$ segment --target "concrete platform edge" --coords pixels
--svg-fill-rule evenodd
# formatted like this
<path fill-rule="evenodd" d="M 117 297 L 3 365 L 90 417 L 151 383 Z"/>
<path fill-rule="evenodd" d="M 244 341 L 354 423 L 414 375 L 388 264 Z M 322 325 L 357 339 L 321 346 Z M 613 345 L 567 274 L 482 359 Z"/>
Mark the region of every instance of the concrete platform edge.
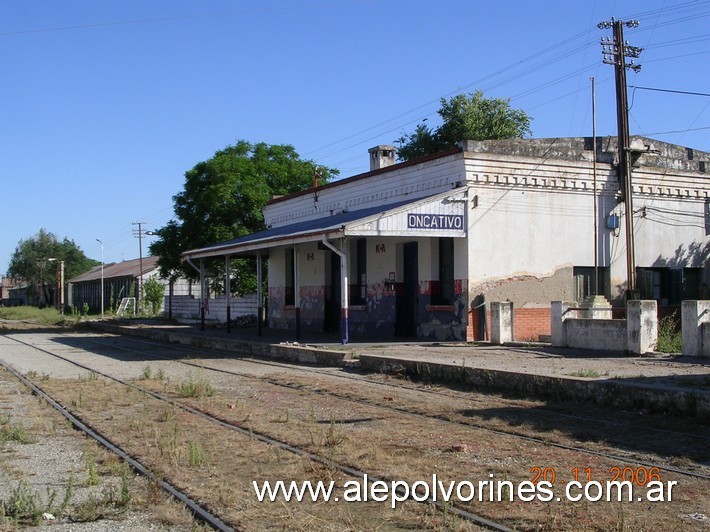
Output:
<path fill-rule="evenodd" d="M 413 379 L 501 391 L 512 391 L 531 397 L 546 399 L 590 401 L 617 408 L 667 412 L 710 419 L 710 392 L 680 389 L 675 387 L 646 385 L 642 383 L 611 379 L 591 379 L 523 373 L 494 369 L 487 369 L 427 361 L 410 360 L 402 357 L 362 354 L 354 361 L 349 351 L 338 351 L 292 344 L 271 344 L 263 342 L 252 342 L 230 338 L 182 333 L 146 327 L 125 326 L 98 322 L 87 323 L 89 328 L 108 333 L 140 337 L 164 342 L 233 352 L 248 356 L 304 364 L 338 367 L 356 367 L 364 372 L 377 373 L 403 374 Z"/>
<path fill-rule="evenodd" d="M 203 335 L 187 334 L 171 331 L 167 331 L 146 327 L 133 327 L 102 323 L 88 323 L 89 328 L 115 334 L 135 336 L 159 341 L 209 349 L 215 349 L 239 353 L 245 355 L 283 361 L 326 366 L 344 367 L 352 356 L 348 351 L 335 351 L 290 344 L 273 344 L 258 342 L 252 342 L 228 338 Z"/>
<path fill-rule="evenodd" d="M 676 413 L 685 416 L 710 417 L 710 393 L 657 386 L 647 386 L 640 383 L 609 379 L 605 380 L 591 380 L 569 377 L 557 377 L 437 363 L 429 361 L 425 362 L 377 355 L 362 355 L 358 358 L 362 371 L 403 374 L 416 380 L 456 384 L 493 390 L 518 392 L 527 396 L 545 399 L 591 401 L 611 407 Z"/>

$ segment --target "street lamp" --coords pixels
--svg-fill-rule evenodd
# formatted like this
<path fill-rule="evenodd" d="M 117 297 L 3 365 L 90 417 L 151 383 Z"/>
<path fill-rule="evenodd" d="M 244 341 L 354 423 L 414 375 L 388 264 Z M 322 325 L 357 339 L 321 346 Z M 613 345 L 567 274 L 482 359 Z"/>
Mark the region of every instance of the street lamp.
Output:
<path fill-rule="evenodd" d="M 64 261 L 56 258 L 48 258 L 47 261 L 50 262 L 56 261 L 58 263 L 57 266 L 58 295 L 57 300 L 58 309 L 63 315 L 64 311 Z"/>
<path fill-rule="evenodd" d="M 101 240 L 97 238 L 96 241 L 100 243 L 101 247 L 101 277 L 100 296 L 101 318 L 104 319 L 104 246 Z"/>

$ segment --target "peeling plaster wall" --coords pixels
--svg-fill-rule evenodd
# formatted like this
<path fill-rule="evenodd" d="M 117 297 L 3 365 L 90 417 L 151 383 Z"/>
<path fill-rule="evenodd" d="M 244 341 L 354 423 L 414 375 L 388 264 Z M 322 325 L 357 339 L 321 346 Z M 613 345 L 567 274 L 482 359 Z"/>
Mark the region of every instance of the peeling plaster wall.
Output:
<path fill-rule="evenodd" d="M 552 300 L 571 301 L 574 297 L 574 285 L 571 267 L 562 267 L 550 275 L 546 276 L 521 275 L 489 280 L 472 287 L 470 291 L 485 295 L 486 301 L 510 301 L 514 303 L 514 308 L 526 308 L 549 307 Z"/>

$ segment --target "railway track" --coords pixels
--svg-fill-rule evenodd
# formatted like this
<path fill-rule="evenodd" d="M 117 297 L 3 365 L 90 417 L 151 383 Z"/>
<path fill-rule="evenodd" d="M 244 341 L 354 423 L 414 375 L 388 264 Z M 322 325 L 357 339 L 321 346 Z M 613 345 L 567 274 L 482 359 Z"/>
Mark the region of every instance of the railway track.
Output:
<path fill-rule="evenodd" d="M 16 342 L 122 385 L 136 390 L 142 393 L 209 422 L 309 460 L 336 469 L 350 477 L 367 478 L 371 482 L 380 482 L 391 483 L 391 479 L 386 479 L 374 474 L 334 461 L 254 430 L 220 418 L 154 391 L 145 388 L 92 367 L 79 363 L 61 355 L 12 337 L 7 334 L 3 336 Z M 29 379 L 18 372 L 4 361 L 0 361 L 1 365 L 70 421 L 74 427 L 96 440 L 100 444 L 126 461 L 139 473 L 159 483 L 162 488 L 188 507 L 196 518 L 215 529 L 231 531 L 235 529 L 171 484 L 161 479 L 158 475 L 121 448 L 100 434 L 68 409 L 62 405 Z M 451 504 L 445 504 L 433 499 L 410 498 L 411 500 L 433 506 L 442 511 L 489 530 L 508 531 L 513 530 L 502 523 L 492 520 Z M 400 492 L 399 497 L 405 497 L 406 493 Z"/>
<path fill-rule="evenodd" d="M 194 361 L 178 360 L 169 357 L 157 355 L 144 350 L 136 351 L 142 357 L 179 363 L 187 366 L 252 380 L 269 383 L 275 386 L 298 391 L 304 391 L 399 413 L 433 419 L 456 425 L 468 427 L 489 433 L 496 436 L 507 436 L 519 438 L 525 441 L 605 458 L 628 464 L 658 468 L 665 471 L 706 480 L 710 480 L 710 466 L 700 463 L 703 472 L 685 470 L 657 461 L 652 461 L 586 448 L 578 444 L 572 445 L 552 441 L 548 438 L 539 438 L 517 431 L 496 429 L 466 420 L 461 420 L 449 414 L 423 412 L 407 406 L 398 406 L 374 401 L 370 399 L 349 397 L 342 393 L 335 393 L 323 387 L 317 388 L 308 385 L 291 383 L 272 377 L 259 376 L 245 372 L 216 367 L 205 360 L 200 360 L 198 356 Z M 328 378 L 342 380 L 382 388 L 391 388 L 411 394 L 431 395 L 458 400 L 471 400 L 471 392 L 454 393 L 409 386 L 391 382 L 384 382 L 364 377 L 319 370 L 311 367 L 306 368 L 291 364 L 259 360 L 251 358 L 240 358 L 239 362 L 300 372 L 307 376 L 320 375 Z M 623 423 L 610 420 L 571 415 L 549 410 L 535 409 L 535 415 L 565 418 L 587 424 L 622 426 Z M 710 442 L 710 436 L 650 427 L 643 427 L 646 432 L 666 437 L 681 438 L 703 442 Z M 183 347 L 175 348 L 186 355 L 199 355 L 199 351 Z M 154 346 L 162 344 L 130 338 L 129 342 Z M 114 345 L 110 347 L 131 353 L 132 349 Z M 103 346 L 108 346 L 103 341 L 89 340 Z"/>
<path fill-rule="evenodd" d="M 35 384 L 4 361 L 0 361 L 0 365 L 11 374 L 25 386 L 30 389 L 32 393 L 43 400 L 50 406 L 58 412 L 77 430 L 96 441 L 100 445 L 126 462 L 138 473 L 156 483 L 165 491 L 181 503 L 186 506 L 196 519 L 216 530 L 228 532 L 235 530 L 232 526 L 228 525 L 208 509 L 191 498 L 184 492 L 172 484 L 161 478 L 144 464 L 94 429 L 59 403 Z"/>
<path fill-rule="evenodd" d="M 587 454 L 614 461 L 649 467 L 656 467 L 663 471 L 702 480 L 710 480 L 710 476 L 704 472 L 692 471 L 656 462 L 644 461 L 626 456 L 577 447 L 519 433 L 515 431 L 503 431 L 455 419 L 446 414 L 435 414 L 417 411 L 402 406 L 382 404 L 363 398 L 346 397 L 343 393 L 322 388 L 315 389 L 300 383 L 287 382 L 280 378 L 259 376 L 243 371 L 214 367 L 217 361 L 201 360 L 180 360 L 141 349 L 128 348 L 99 339 L 83 337 L 81 341 L 89 341 L 103 349 L 118 349 L 139 360 L 162 360 L 224 375 L 268 384 L 275 387 L 300 393 L 307 393 L 402 415 L 410 416 L 484 432 L 495 437 L 511 437 L 546 448 L 554 448 L 568 452 Z M 226 428 L 254 437 L 265 443 L 307 458 L 315 462 L 322 461 L 322 457 L 267 434 L 257 432 L 251 427 L 239 425 L 156 392 L 100 371 L 92 365 L 78 363 L 70 358 L 15 338 L 11 335 L 4 335 L 12 340 L 81 368 L 135 389 L 156 399 Z M 455 397 L 464 394 L 422 389 L 391 382 L 384 382 L 352 375 L 336 374 L 311 368 L 304 369 L 288 364 L 239 358 L 240 363 L 278 368 L 350 382 L 376 389 L 396 389 L 409 394 L 434 395 L 446 398 Z M 499 530 L 507 529 L 506 525 L 457 507 L 438 505 L 443 511 L 452 513 L 479 526 Z M 378 475 L 372 474 L 347 464 L 334 463 L 332 459 L 326 459 L 328 465 L 337 467 L 343 474 L 361 477 L 367 473 L 371 479 L 381 479 Z M 156 346 L 167 347 L 163 344 L 130 339 L 134 343 L 153 350 Z M 704 439 L 704 436 L 665 431 L 664 433 Z M 182 347 L 177 349 L 185 355 L 194 356 L 196 351 Z M 435 501 L 425 501 L 430 505 Z M 588 421 L 585 417 L 579 420 Z"/>
<path fill-rule="evenodd" d="M 422 386 L 412 382 L 405 384 L 368 378 L 365 374 L 354 371 L 325 371 L 313 366 L 306 366 L 285 362 L 280 362 L 241 356 L 233 352 L 223 352 L 225 359 L 234 359 L 257 366 L 262 366 L 285 369 L 301 373 L 307 376 L 320 375 L 329 378 L 342 380 L 358 383 L 365 383 L 380 387 L 386 387 L 407 392 L 415 392 L 421 394 L 449 398 L 455 400 L 464 400 L 474 403 L 479 402 L 470 391 L 459 391 L 438 387 Z M 577 415 L 563 412 L 559 409 L 543 408 L 537 408 L 534 413 L 537 415 L 554 417 L 601 425 L 623 426 L 627 423 L 603 418 Z M 187 362 L 172 357 L 156 355 L 149 352 L 135 350 L 143 356 L 147 356 L 158 360 L 173 361 L 199 368 L 203 368 L 249 378 L 261 378 L 252 374 L 221 369 L 207 366 L 204 362 Z M 646 431 L 664 436 L 685 437 L 697 440 L 710 442 L 710 434 L 703 435 L 654 427 L 645 427 Z M 172 344 L 168 344 L 172 352 L 183 353 L 197 361 L 204 358 L 199 349 Z M 155 347 L 166 347 L 165 343 L 123 336 L 124 341 Z M 113 345 L 113 347 L 131 353 L 131 349 Z M 90 340 L 98 345 L 109 346 L 104 342 Z"/>

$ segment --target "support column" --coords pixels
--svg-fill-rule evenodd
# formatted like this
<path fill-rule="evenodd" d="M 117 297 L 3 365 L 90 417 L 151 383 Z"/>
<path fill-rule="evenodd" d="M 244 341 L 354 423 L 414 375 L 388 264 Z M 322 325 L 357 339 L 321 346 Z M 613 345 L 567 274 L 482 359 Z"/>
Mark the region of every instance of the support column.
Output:
<path fill-rule="evenodd" d="M 341 344 L 347 344 L 349 341 L 349 311 L 348 307 L 349 303 L 348 292 L 348 257 L 345 251 L 346 247 L 346 242 L 345 238 L 341 238 L 340 249 L 334 246 L 324 234 L 322 241 L 323 245 L 335 253 L 340 257 L 341 305 L 341 321 L 340 325 L 341 339 Z"/>
<path fill-rule="evenodd" d="M 709 327 L 710 325 L 702 325 L 706 323 L 710 323 L 710 301 L 688 300 L 682 302 L 681 313 L 682 335 L 682 354 L 685 356 L 710 356 L 710 346 L 703 342 L 703 329 Z"/>
<path fill-rule="evenodd" d="M 348 257 L 344 250 L 345 246 L 345 240 L 344 237 L 341 241 L 341 252 L 340 256 L 341 274 L 341 340 L 342 344 L 347 344 L 349 341 L 349 305 L 348 294 L 349 290 L 348 281 Z"/>
<path fill-rule="evenodd" d="M 294 302 L 295 310 L 296 340 L 300 341 L 301 335 L 300 310 L 300 300 L 299 267 L 299 244 L 294 244 L 294 254 L 293 252 L 294 260 L 293 268 L 294 272 Z"/>
<path fill-rule="evenodd" d="M 513 302 L 491 302 L 491 343 L 500 345 L 513 340 Z"/>
<path fill-rule="evenodd" d="M 262 335 L 262 328 L 263 306 L 262 279 L 262 261 L 261 252 L 259 249 L 257 252 L 256 265 L 257 263 L 257 333 L 260 338 Z"/>
<path fill-rule="evenodd" d="M 634 354 L 643 354 L 655 350 L 657 346 L 658 329 L 657 328 L 657 304 L 655 300 L 632 300 L 627 302 L 627 350 Z"/>
<path fill-rule="evenodd" d="M 225 291 L 226 311 L 227 329 L 227 333 L 230 334 L 231 332 L 231 262 L 231 258 L 228 254 L 225 258 Z"/>
<path fill-rule="evenodd" d="M 201 318 L 201 324 L 200 329 L 204 331 L 205 327 L 205 316 L 207 300 L 206 293 L 205 272 L 204 263 L 204 259 L 200 259 L 200 282 L 201 292 L 200 296 L 201 300 L 200 310 Z"/>

